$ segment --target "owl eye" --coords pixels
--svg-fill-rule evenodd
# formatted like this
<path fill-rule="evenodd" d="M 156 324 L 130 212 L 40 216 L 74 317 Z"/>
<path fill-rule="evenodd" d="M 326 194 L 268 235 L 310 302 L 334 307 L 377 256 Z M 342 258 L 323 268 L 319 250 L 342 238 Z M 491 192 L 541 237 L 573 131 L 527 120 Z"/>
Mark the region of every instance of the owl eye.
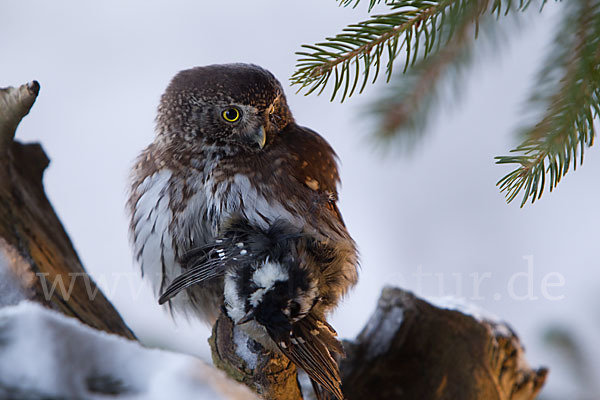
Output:
<path fill-rule="evenodd" d="M 231 123 L 235 122 L 239 120 L 241 115 L 240 111 L 236 108 L 231 107 L 226 109 L 222 112 L 222 116 L 224 120 Z"/>

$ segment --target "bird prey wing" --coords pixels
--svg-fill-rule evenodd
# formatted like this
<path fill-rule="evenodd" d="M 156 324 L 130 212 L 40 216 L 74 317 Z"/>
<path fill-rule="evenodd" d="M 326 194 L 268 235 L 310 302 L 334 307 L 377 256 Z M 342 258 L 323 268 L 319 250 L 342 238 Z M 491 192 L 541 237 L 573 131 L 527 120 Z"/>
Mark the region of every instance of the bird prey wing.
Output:
<path fill-rule="evenodd" d="M 195 284 L 222 276 L 230 269 L 242 267 L 265 258 L 270 249 L 282 241 L 292 240 L 301 236 L 299 232 L 284 221 L 277 220 L 266 230 L 253 226 L 244 218 L 235 215 L 228 221 L 222 234 L 211 243 L 191 250 L 185 254 L 180 261 L 184 267 L 185 271 L 173 280 L 159 298 L 159 304 L 164 304 L 180 292 Z"/>
<path fill-rule="evenodd" d="M 343 400 L 338 364 L 333 357 L 332 353 L 337 353 L 343 356 L 344 352 L 341 344 L 336 338 L 337 334 L 330 325 L 310 314 L 301 320 L 293 324 L 292 328 L 287 337 L 276 337 L 281 335 L 267 326 L 267 330 L 282 352 L 293 362 L 304 370 L 309 376 L 319 400 L 328 398 L 318 386 L 320 386 L 332 394 L 339 400 Z"/>
<path fill-rule="evenodd" d="M 159 304 L 163 304 L 168 301 L 180 292 L 195 284 L 224 275 L 230 267 L 251 261 L 250 260 L 248 251 L 244 249 L 244 244 L 234 235 L 215 239 L 213 243 L 194 249 L 185 254 L 181 261 L 182 265 L 186 266 L 185 271 L 174 279 L 162 294 L 159 299 Z"/>

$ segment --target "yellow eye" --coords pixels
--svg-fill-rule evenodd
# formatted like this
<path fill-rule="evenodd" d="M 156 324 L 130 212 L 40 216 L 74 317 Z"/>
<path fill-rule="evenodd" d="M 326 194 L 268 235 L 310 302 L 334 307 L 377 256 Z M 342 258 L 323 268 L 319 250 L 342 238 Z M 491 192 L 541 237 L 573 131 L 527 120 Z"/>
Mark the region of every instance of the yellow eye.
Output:
<path fill-rule="evenodd" d="M 228 108 L 223 111 L 222 114 L 223 119 L 228 122 L 234 122 L 238 121 L 241 115 L 238 109 L 234 108 Z"/>

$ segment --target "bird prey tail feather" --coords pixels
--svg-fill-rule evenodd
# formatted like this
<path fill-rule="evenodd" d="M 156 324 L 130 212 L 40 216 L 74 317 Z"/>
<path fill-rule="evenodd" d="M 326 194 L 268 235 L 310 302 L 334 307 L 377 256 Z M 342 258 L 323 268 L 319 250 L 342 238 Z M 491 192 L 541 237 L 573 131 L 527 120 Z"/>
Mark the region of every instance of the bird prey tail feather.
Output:
<path fill-rule="evenodd" d="M 337 363 L 334 358 L 332 353 L 337 353 L 343 356 L 344 352 L 341 344 L 336 338 L 336 332 L 326 323 L 311 314 L 293 324 L 289 337 L 277 338 L 274 331 L 269 332 L 281 351 L 292 361 L 303 369 L 309 376 L 318 399 L 323 400 L 328 399 L 328 395 L 324 393 L 323 389 L 334 395 L 337 400 L 343 400 L 343 395 L 341 389 L 341 380 Z"/>

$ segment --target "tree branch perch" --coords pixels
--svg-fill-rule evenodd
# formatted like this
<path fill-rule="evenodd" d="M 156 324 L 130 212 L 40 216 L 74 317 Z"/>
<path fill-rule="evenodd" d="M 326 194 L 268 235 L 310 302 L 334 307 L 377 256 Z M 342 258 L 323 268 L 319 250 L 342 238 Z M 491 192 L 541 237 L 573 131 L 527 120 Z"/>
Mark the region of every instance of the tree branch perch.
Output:
<path fill-rule="evenodd" d="M 377 308 L 367 324 L 355 340 L 343 342 L 348 356 L 340 362 L 344 394 L 348 400 L 369 399 L 477 400 L 533 400 L 541 389 L 547 374 L 545 367 L 533 371 L 527 364 L 522 347 L 516 335 L 506 324 L 476 317 L 458 310 L 439 308 L 399 288 L 385 288 L 382 292 Z M 231 339 L 239 332 L 226 316 L 221 315 L 211 338 L 215 364 L 237 380 L 251 387 L 267 399 L 301 399 L 294 372 L 284 368 L 279 375 L 273 376 L 267 365 L 285 365 L 285 357 L 268 353 L 258 345 L 248 347 L 246 342 Z M 250 369 L 245 361 L 236 354 L 252 351 L 260 361 L 255 369 Z"/>

